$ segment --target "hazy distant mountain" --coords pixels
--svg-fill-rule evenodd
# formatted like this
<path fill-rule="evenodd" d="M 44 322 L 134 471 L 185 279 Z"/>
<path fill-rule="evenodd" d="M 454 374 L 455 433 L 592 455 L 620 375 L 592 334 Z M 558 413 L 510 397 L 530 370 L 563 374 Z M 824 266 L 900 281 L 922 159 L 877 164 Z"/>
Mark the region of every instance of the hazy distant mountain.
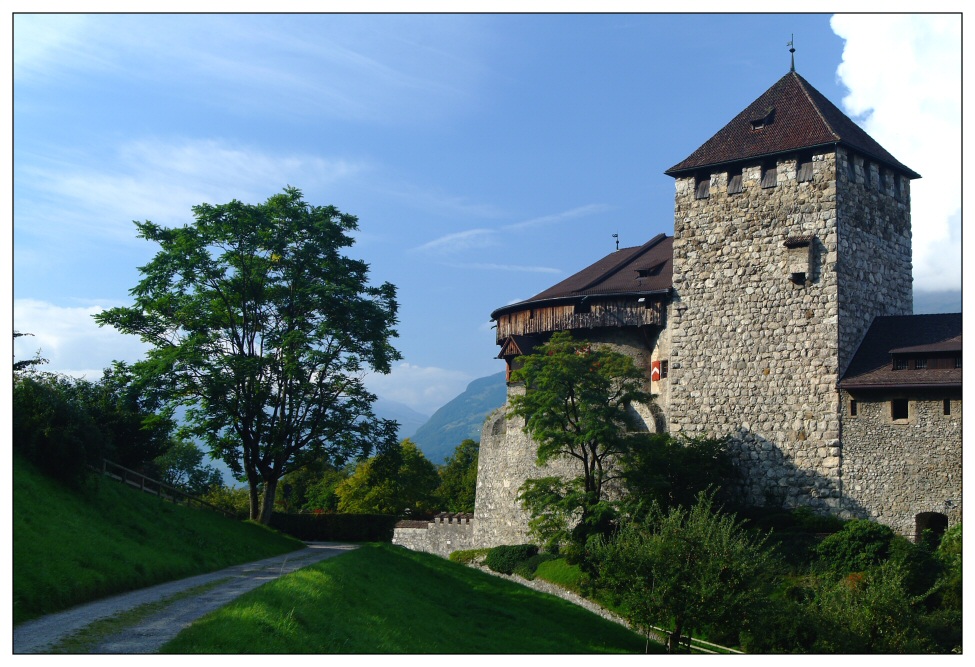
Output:
<path fill-rule="evenodd" d="M 962 296 L 961 291 L 954 290 L 948 291 L 927 291 L 915 290 L 913 297 L 914 306 L 913 310 L 914 314 L 962 313 Z"/>
<path fill-rule="evenodd" d="M 373 405 L 374 414 L 379 418 L 395 420 L 399 423 L 398 439 L 412 438 L 413 434 L 431 417 L 416 411 L 402 403 L 379 397 Z"/>
<path fill-rule="evenodd" d="M 410 437 L 419 447 L 428 460 L 440 465 L 464 439 L 480 440 L 482 426 L 486 416 L 504 404 L 507 396 L 504 372 L 472 381 L 464 392 L 436 411 L 433 416 Z"/>

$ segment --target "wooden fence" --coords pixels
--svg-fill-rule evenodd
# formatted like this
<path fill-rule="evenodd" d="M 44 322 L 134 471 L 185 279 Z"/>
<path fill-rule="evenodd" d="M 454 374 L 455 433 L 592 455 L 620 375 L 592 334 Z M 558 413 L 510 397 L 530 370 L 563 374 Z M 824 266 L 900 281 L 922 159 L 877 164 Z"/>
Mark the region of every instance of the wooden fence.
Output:
<path fill-rule="evenodd" d="M 106 476 L 176 504 L 183 504 L 187 506 L 195 505 L 218 512 L 232 518 L 238 518 L 232 513 L 224 510 L 168 484 L 156 480 L 107 460 L 103 459 L 101 470 L 96 470 Z"/>

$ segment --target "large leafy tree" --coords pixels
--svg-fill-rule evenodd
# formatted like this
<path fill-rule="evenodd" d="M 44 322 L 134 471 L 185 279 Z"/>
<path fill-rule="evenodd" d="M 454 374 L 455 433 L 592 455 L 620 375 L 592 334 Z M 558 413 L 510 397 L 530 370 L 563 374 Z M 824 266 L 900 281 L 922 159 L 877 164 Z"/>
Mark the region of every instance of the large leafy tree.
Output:
<path fill-rule="evenodd" d="M 440 481 L 436 466 L 428 460 L 411 440 L 406 439 L 397 447 L 382 452 L 358 465 L 355 472 L 336 487 L 335 493 L 338 497 L 338 511 L 345 513 L 375 513 L 402 516 L 421 516 L 435 511 L 436 498 L 435 493 Z"/>
<path fill-rule="evenodd" d="M 471 439 L 464 439 L 455 449 L 453 454 L 447 457 L 444 465 L 439 469 L 440 483 L 437 493 L 441 509 L 452 512 L 474 513 L 478 462 L 479 443 Z"/>
<path fill-rule="evenodd" d="M 307 205 L 298 189 L 290 187 L 261 204 L 249 205 L 235 200 L 223 205 L 195 205 L 193 223 L 177 228 L 163 228 L 151 222 L 136 222 L 139 236 L 160 245 L 156 256 L 140 269 L 141 280 L 131 291 L 135 304 L 102 312 L 95 319 L 151 344 L 147 359 L 134 367 L 142 376 L 158 380 L 173 401 L 186 406 L 189 429 L 249 485 L 250 517 L 267 524 L 273 511 L 277 481 L 286 473 L 323 458 L 338 462 L 367 454 L 374 445 L 395 443 L 395 422 L 375 419 L 371 408 L 375 398 L 363 385 L 364 369 L 387 374 L 399 355 L 391 344 L 397 312 L 396 292 L 393 284 L 369 285 L 367 264 L 341 254 L 354 243 L 350 233 L 357 229 L 357 219 L 332 207 Z"/>
<path fill-rule="evenodd" d="M 589 535 L 607 530 L 613 513 L 608 501 L 608 484 L 621 475 L 614 461 L 627 454 L 633 444 L 632 433 L 634 414 L 631 410 L 631 403 L 651 401 L 652 395 L 645 391 L 646 377 L 629 356 L 605 347 L 574 339 L 568 332 L 557 332 L 533 353 L 519 358 L 520 367 L 512 373 L 511 381 L 524 383 L 525 393 L 511 397 L 509 417 L 520 416 L 525 420 L 525 430 L 537 444 L 537 463 L 542 466 L 556 459 L 568 459 L 578 473 L 573 479 L 550 477 L 528 480 L 521 489 L 522 503 L 533 516 L 532 530 L 550 546 L 565 540 L 578 547 L 583 546 Z"/>
<path fill-rule="evenodd" d="M 692 631 L 728 627 L 744 628 L 769 595 L 776 569 L 772 550 L 766 545 L 767 537 L 749 533 L 730 515 L 721 514 L 713 506 L 712 497 L 701 493 L 692 508 L 675 507 L 666 512 L 656 503 L 643 520 L 624 522 L 612 538 L 596 535 L 590 542 L 591 555 L 600 565 L 599 585 L 611 591 L 627 620 L 649 633 L 654 627 L 670 625 L 673 629 L 669 636 L 668 649 L 676 652 L 682 637 L 690 637 Z"/>

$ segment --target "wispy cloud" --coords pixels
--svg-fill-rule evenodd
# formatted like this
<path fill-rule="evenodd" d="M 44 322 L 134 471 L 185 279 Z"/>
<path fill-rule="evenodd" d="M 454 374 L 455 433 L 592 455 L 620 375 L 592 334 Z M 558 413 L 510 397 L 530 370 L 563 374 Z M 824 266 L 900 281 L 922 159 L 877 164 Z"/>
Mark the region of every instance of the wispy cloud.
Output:
<path fill-rule="evenodd" d="M 443 256 L 456 255 L 469 250 L 476 250 L 499 245 L 503 232 L 527 232 L 533 229 L 599 213 L 610 210 L 609 206 L 602 204 L 590 204 L 554 214 L 542 216 L 516 223 L 504 225 L 497 229 L 479 228 L 447 234 L 412 249 L 419 252 L 434 253 Z M 537 267 L 521 266 L 497 263 L 484 262 L 453 265 L 464 268 L 474 268 L 509 271 L 526 271 L 548 273 L 560 273 L 560 270 L 547 267 Z"/>
<path fill-rule="evenodd" d="M 604 204 L 592 204 L 572 209 L 555 214 L 543 216 L 504 226 L 504 229 L 511 230 L 519 230 L 554 224 L 567 220 L 602 213 L 613 209 L 609 206 Z"/>
<path fill-rule="evenodd" d="M 923 176 L 911 184 L 914 272 L 915 288 L 922 290 L 961 289 L 961 15 L 861 14 L 844 14 L 831 17 L 831 27 L 845 42 L 842 62 L 837 71 L 838 78 L 850 91 L 842 102 L 847 112 L 859 118 L 864 129 L 899 160 Z M 878 67 L 878 54 L 883 54 L 883 65 Z"/>
<path fill-rule="evenodd" d="M 542 273 L 549 274 L 561 274 L 562 270 L 556 268 L 540 266 L 534 266 L 514 265 L 491 263 L 460 263 L 448 265 L 454 268 L 495 271 L 514 272 Z"/>
<path fill-rule="evenodd" d="M 118 146 L 111 157 L 111 166 L 99 166 L 99 161 L 85 154 L 53 157 L 28 154 L 20 157 L 15 195 L 21 198 L 17 211 L 17 228 L 35 235 L 60 236 L 66 234 L 129 239 L 133 237 L 132 220 L 150 219 L 161 224 L 175 224 L 189 220 L 192 206 L 202 202 L 222 203 L 235 198 L 252 203 L 263 200 L 288 184 L 300 185 L 308 195 L 328 184 L 369 169 L 367 165 L 339 158 L 332 159 L 306 154 L 273 154 L 250 147 L 223 143 L 216 140 L 181 140 L 143 139 Z"/>
<path fill-rule="evenodd" d="M 422 413 L 431 414 L 447 402 L 463 392 L 467 385 L 475 378 L 462 372 L 430 366 L 420 366 L 404 362 L 394 367 L 389 375 L 371 373 L 366 375 L 365 382 L 370 390 L 384 398 L 402 403 Z"/>

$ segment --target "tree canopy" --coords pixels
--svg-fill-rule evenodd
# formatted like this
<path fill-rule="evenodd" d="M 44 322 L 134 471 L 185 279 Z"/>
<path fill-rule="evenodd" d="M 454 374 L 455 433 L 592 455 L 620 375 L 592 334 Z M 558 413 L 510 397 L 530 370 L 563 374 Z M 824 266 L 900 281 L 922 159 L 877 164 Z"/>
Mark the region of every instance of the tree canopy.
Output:
<path fill-rule="evenodd" d="M 436 491 L 440 481 L 436 466 L 428 460 L 411 440 L 406 439 L 396 448 L 386 450 L 359 464 L 351 476 L 338 484 L 335 490 L 338 500 L 338 512 L 368 514 L 376 513 L 403 516 L 422 516 L 436 511 Z"/>
<path fill-rule="evenodd" d="M 630 429 L 634 427 L 631 403 L 648 403 L 653 396 L 645 391 L 646 377 L 629 356 L 606 347 L 574 339 L 569 332 L 557 332 L 533 353 L 519 358 L 520 367 L 512 373 L 511 381 L 524 383 L 525 394 L 511 396 L 509 417 L 519 416 L 525 419 L 525 430 L 537 444 L 537 464 L 543 465 L 557 458 L 566 458 L 575 462 L 579 474 L 571 481 L 553 477 L 529 480 L 522 487 L 522 502 L 533 516 L 532 529 L 550 545 L 568 536 L 568 524 L 575 516 L 579 519 L 572 531 L 572 542 L 583 546 L 589 534 L 607 529 L 612 512 L 607 503 L 607 484 L 620 476 L 612 462 L 627 453 L 632 444 Z"/>
<path fill-rule="evenodd" d="M 332 207 L 307 205 L 298 189 L 290 187 L 260 204 L 203 204 L 193 207 L 194 222 L 179 228 L 165 228 L 148 221 L 135 223 L 140 237 L 159 245 L 159 252 L 140 270 L 141 280 L 130 292 L 135 304 L 111 309 L 94 316 L 97 322 L 139 337 L 151 346 L 146 359 L 134 367 L 139 376 L 158 382 L 172 402 L 186 405 L 190 433 L 202 439 L 214 454 L 249 483 L 251 517 L 267 524 L 273 510 L 276 485 L 281 476 L 318 459 L 340 462 L 369 454 L 373 447 L 395 445 L 395 422 L 375 419 L 371 408 L 375 398 L 363 385 L 363 370 L 387 373 L 399 354 L 391 345 L 397 313 L 396 288 L 391 284 L 369 285 L 367 264 L 341 254 L 354 243 L 350 234 L 357 229 L 357 219 Z"/>

